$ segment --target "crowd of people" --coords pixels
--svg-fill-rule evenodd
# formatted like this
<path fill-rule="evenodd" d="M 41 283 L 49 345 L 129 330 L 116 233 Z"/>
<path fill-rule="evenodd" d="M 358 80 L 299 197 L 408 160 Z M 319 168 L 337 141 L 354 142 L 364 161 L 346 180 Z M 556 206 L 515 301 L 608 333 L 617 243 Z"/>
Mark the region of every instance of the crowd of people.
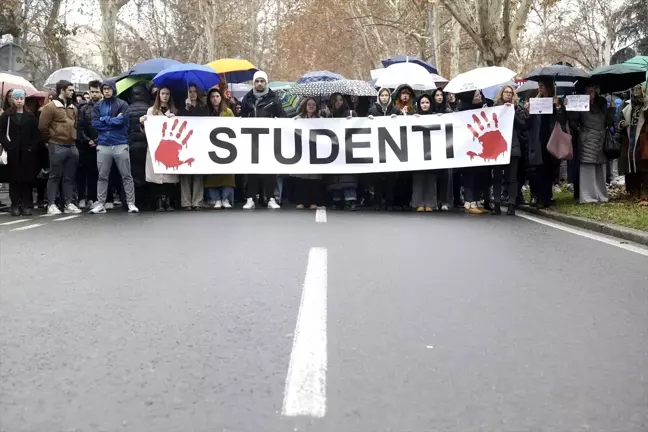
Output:
<path fill-rule="evenodd" d="M 584 89 L 591 99 L 588 112 L 568 112 L 565 100 L 556 96 L 554 82 L 540 82 L 536 96 L 553 98 L 554 110 L 550 115 L 529 114 L 529 101 L 521 102 L 513 86 L 504 85 L 494 100 L 487 100 L 480 90 L 449 95 L 440 89 L 429 92 L 417 92 L 405 84 L 393 90 L 381 87 L 376 101 L 334 93 L 323 107 L 320 98 L 308 97 L 302 100 L 296 120 L 322 117 L 343 118 L 412 115 L 419 116 L 477 109 L 490 105 L 509 104 L 515 107 L 515 116 L 510 163 L 500 166 L 354 175 L 228 175 L 185 175 L 155 174 L 144 130 L 144 123 L 152 116 L 286 117 L 279 95 L 268 87 L 268 76 L 260 70 L 254 76 L 252 89 L 239 101 L 232 98 L 222 86 L 209 89 L 206 95 L 195 85 L 190 85 L 186 94 L 174 94 L 171 89 L 143 83 L 134 84 L 124 99 L 118 97 L 115 82 L 88 82 L 89 92 L 77 95 L 71 82 L 57 82 L 55 94 L 42 106 L 18 88 L 7 92 L 0 120 L 0 145 L 7 153 L 8 165 L 0 167 L 0 181 L 9 182 L 12 215 L 31 215 L 34 207 L 33 190 L 37 191 L 36 205 L 45 207 L 49 215 L 81 213 L 85 209 L 94 214 L 104 213 L 118 202 L 129 212 L 215 209 L 230 209 L 240 203 L 246 211 L 262 205 L 274 210 L 289 204 L 299 209 L 329 206 L 339 209 L 355 210 L 359 206 L 373 207 L 377 210 L 412 209 L 418 212 L 448 211 L 454 207 L 462 207 L 470 214 L 502 214 L 502 201 L 508 201 L 507 214 L 514 215 L 516 207 L 526 202 L 521 188 L 528 184 L 531 192 L 531 204 L 543 209 L 550 206 L 561 163 L 546 149 L 556 125 L 571 134 L 575 154 L 569 165 L 575 198 L 584 203 L 607 202 L 608 161 L 603 150 L 608 139 L 621 144 L 620 173 L 625 175 L 627 192 L 642 206 L 648 206 L 648 93 L 645 84 L 634 87 L 626 102 L 614 104 L 600 94 L 594 85 Z"/>

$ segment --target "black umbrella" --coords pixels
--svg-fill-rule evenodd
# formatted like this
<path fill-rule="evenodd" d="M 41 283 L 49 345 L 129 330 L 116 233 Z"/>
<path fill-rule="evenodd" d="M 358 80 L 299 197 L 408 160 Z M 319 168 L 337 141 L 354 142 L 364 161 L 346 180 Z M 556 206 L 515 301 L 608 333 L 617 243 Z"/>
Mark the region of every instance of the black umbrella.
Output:
<path fill-rule="evenodd" d="M 575 86 L 576 85 L 572 82 L 559 81 L 555 83 L 556 91 L 556 95 L 561 96 L 571 94 L 574 90 Z M 527 92 L 539 89 L 538 88 L 538 83 L 534 81 L 527 81 L 519 87 L 516 90 L 519 96 L 526 98 L 527 96 Z"/>
<path fill-rule="evenodd" d="M 591 78 L 587 80 L 579 81 L 579 87 L 584 84 L 592 83 L 599 86 L 601 94 L 605 94 L 623 91 L 627 90 L 646 80 L 646 71 L 638 65 L 628 64 L 615 64 L 617 65 L 604 66 L 596 69 L 591 73 Z"/>
<path fill-rule="evenodd" d="M 524 79 L 535 81 L 567 81 L 574 82 L 580 79 L 589 78 L 591 74 L 581 69 L 565 65 L 552 65 L 550 66 L 540 67 L 535 69 L 524 77 Z"/>

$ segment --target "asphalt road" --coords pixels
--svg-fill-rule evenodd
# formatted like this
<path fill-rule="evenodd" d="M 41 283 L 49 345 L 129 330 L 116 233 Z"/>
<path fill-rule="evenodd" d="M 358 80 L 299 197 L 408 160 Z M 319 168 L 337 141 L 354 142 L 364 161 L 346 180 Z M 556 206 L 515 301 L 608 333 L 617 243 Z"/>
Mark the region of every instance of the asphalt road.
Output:
<path fill-rule="evenodd" d="M 328 212 L 325 223 L 317 223 L 314 211 L 250 211 L 128 215 L 120 212 L 66 219 L 38 217 L 7 226 L 16 219 L 0 215 L 0 432 L 132 431 L 137 432 L 443 431 L 554 432 L 645 432 L 648 428 L 648 256 L 517 217 Z"/>

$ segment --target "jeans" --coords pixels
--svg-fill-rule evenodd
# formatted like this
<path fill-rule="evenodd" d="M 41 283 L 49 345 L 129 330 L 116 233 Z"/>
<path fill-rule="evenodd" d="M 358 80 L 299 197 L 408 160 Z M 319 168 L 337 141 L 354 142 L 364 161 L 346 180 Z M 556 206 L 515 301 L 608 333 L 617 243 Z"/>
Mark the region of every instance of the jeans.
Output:
<path fill-rule="evenodd" d="M 135 197 L 133 180 L 131 175 L 130 154 L 127 144 L 111 146 L 101 145 L 97 146 L 97 165 L 99 173 L 99 177 L 97 191 L 97 199 L 100 204 L 105 205 L 107 197 L 111 167 L 114 160 L 121 176 L 126 198 L 128 204 L 135 204 Z"/>
<path fill-rule="evenodd" d="M 218 187 L 216 188 L 207 188 L 206 193 L 209 200 L 214 202 L 217 201 L 228 201 L 233 204 L 234 200 L 234 188 L 230 187 Z"/>
<path fill-rule="evenodd" d="M 75 145 L 62 145 L 49 142 L 48 147 L 50 166 L 49 177 L 47 187 L 48 205 L 55 205 L 59 184 L 63 178 L 63 193 L 62 200 L 64 205 L 72 203 L 76 185 L 75 179 L 79 158 L 78 150 Z"/>
<path fill-rule="evenodd" d="M 180 175 L 181 199 L 181 207 L 185 208 L 188 207 L 201 207 L 203 203 L 204 191 L 203 184 L 204 186 L 204 175 Z"/>

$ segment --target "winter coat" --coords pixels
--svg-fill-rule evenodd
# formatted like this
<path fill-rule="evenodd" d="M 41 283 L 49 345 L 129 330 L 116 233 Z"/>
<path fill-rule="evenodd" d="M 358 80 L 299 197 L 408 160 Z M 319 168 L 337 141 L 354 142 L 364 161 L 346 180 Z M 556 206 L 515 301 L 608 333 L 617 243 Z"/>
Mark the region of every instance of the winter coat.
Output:
<path fill-rule="evenodd" d="M 175 174 L 155 174 L 153 167 L 153 157 L 149 149 L 147 149 L 147 153 L 145 171 L 146 182 L 158 184 L 177 183 L 179 182 L 179 176 Z M 147 110 L 146 116 L 154 116 L 152 107 Z M 160 115 L 165 115 L 168 117 L 173 117 L 172 113 L 168 112 L 165 114 L 157 114 Z"/>
<path fill-rule="evenodd" d="M 540 166 L 549 162 L 550 154 L 547 150 L 547 145 L 551 134 L 555 126 L 558 121 L 564 130 L 567 123 L 567 118 L 565 110 L 561 103 L 559 108 L 554 107 L 554 111 L 552 115 L 542 114 L 537 114 L 529 115 L 527 123 L 528 127 L 528 146 L 524 155 L 529 166 Z M 548 128 L 547 135 L 543 136 L 542 131 L 543 125 L 543 121 L 545 122 L 544 127 Z"/>
<path fill-rule="evenodd" d="M 55 99 L 43 107 L 39 120 L 38 127 L 42 137 L 45 142 L 63 145 L 75 145 L 77 137 L 77 109 L 74 104 L 70 103 L 64 105 L 59 99 Z"/>
<path fill-rule="evenodd" d="M 269 88 L 268 93 L 257 100 L 254 94 L 254 88 L 246 94 L 242 101 L 242 106 L 241 117 L 275 118 L 285 118 L 286 114 L 283 109 L 281 100 L 277 94 Z"/>
<path fill-rule="evenodd" d="M 108 146 L 112 146 L 128 144 L 129 120 L 129 108 L 128 103 L 116 97 L 117 90 L 114 81 L 106 81 L 102 86 L 110 86 L 113 90 L 114 96 L 110 98 L 105 98 L 94 105 L 92 113 L 92 127 L 97 131 L 98 135 L 97 145 Z"/>
<path fill-rule="evenodd" d="M 25 112 L 21 115 L 15 113 L 10 115 L 3 113 L 0 117 L 0 144 L 7 153 L 8 163 L 8 180 L 10 183 L 15 182 L 22 182 L 31 183 L 35 182 L 38 170 L 39 146 L 39 139 L 38 122 L 37 118 L 34 114 Z"/>
<path fill-rule="evenodd" d="M 81 104 L 78 108 L 77 135 L 78 147 L 84 150 L 89 149 L 89 141 L 97 142 L 98 135 L 96 130 L 92 126 L 92 113 L 95 105 L 92 101 Z"/>
<path fill-rule="evenodd" d="M 526 151 L 528 138 L 527 123 L 529 115 L 524 108 L 518 105 L 514 105 L 515 110 L 511 148 L 511 157 L 522 157 L 524 151 Z M 496 105 L 503 105 L 503 102 L 500 102 Z"/>
<path fill-rule="evenodd" d="M 393 102 L 396 108 L 401 114 L 410 115 L 414 114 L 416 110 L 414 97 L 415 93 L 411 86 L 403 84 L 397 87 L 392 96 Z M 398 107 L 398 103 L 401 94 L 403 90 L 408 90 L 411 94 L 410 104 L 411 110 L 410 108 L 406 114 Z"/>
<path fill-rule="evenodd" d="M 622 154 L 619 160 L 619 170 L 620 174 L 633 174 L 639 171 L 637 162 L 641 160 L 648 160 L 648 140 L 645 145 L 645 149 L 640 147 L 640 138 L 643 132 L 648 133 L 648 101 L 646 101 L 640 111 L 636 126 L 631 128 L 634 103 L 630 103 L 623 109 L 621 117 L 625 121 L 628 126 L 624 128 L 617 128 L 615 139 L 621 144 Z"/>
<path fill-rule="evenodd" d="M 606 138 L 609 133 L 609 128 L 613 125 L 614 117 L 614 109 L 608 109 L 606 100 L 598 95 L 591 105 L 589 112 L 570 112 L 568 115 L 570 125 L 573 130 L 578 130 L 578 144 L 580 164 L 602 164 L 608 162 L 603 152 L 603 150 Z"/>
<path fill-rule="evenodd" d="M 235 174 L 216 174 L 214 175 L 206 175 L 204 178 L 204 187 L 207 188 L 234 187 L 235 187 Z M 229 108 L 226 108 L 220 115 L 220 117 L 234 117 L 233 111 Z"/>
<path fill-rule="evenodd" d="M 387 116 L 396 115 L 402 115 L 402 112 L 396 108 L 391 100 L 385 108 L 380 102 L 376 102 L 369 108 L 368 115 L 375 117 Z"/>
<path fill-rule="evenodd" d="M 149 92 L 143 84 L 136 84 L 131 91 L 131 98 L 128 112 L 129 114 L 129 126 L 128 143 L 131 152 L 136 151 L 146 152 L 147 146 L 146 135 L 144 130 L 140 125 L 140 118 L 145 115 L 146 115 L 151 105 L 151 98 Z"/>

